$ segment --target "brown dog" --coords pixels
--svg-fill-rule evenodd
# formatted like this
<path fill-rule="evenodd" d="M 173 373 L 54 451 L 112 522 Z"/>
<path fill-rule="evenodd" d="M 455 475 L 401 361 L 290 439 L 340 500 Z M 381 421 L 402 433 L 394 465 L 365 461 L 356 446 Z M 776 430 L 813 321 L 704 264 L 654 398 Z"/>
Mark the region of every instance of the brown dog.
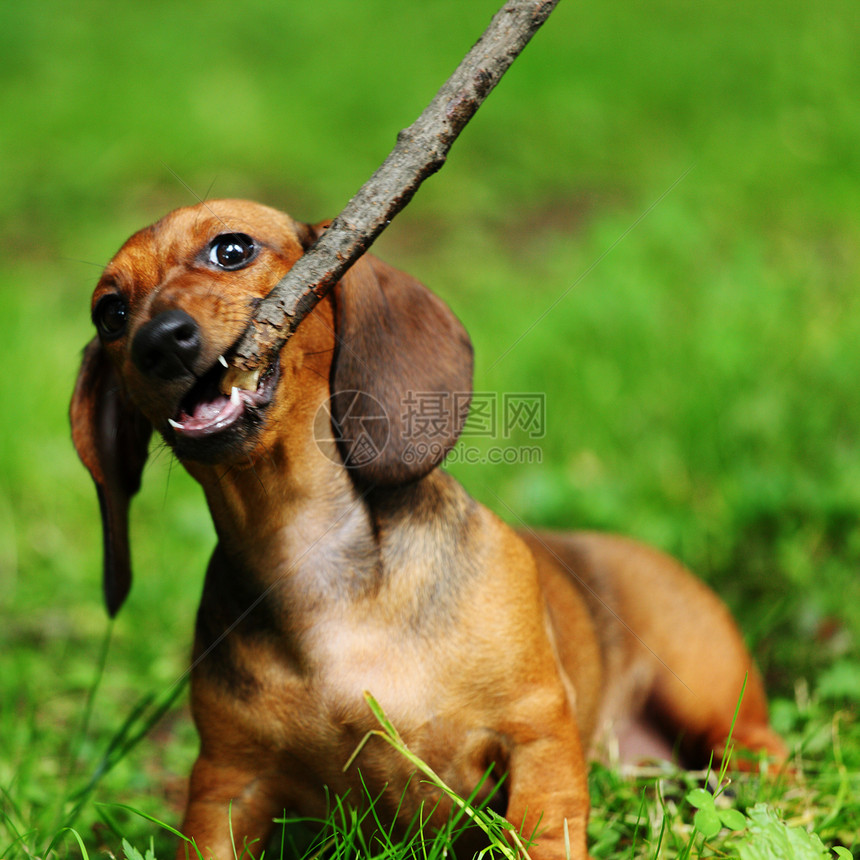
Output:
<path fill-rule="evenodd" d="M 324 814 L 327 790 L 364 797 L 361 778 L 379 798 L 378 813 L 405 821 L 439 799 L 383 740 L 373 738 L 346 772 L 343 766 L 375 721 L 362 695 L 370 690 L 413 751 L 462 795 L 469 795 L 490 768 L 481 798 L 500 785 L 492 802 L 518 828 L 539 830 L 533 858 L 563 857 L 566 819 L 574 858 L 586 858 L 586 752 L 613 731 L 623 740 L 648 738 L 666 751 L 678 737 L 686 762 L 703 762 L 723 749 L 745 676 L 750 676 L 733 735 L 738 744 L 783 758 L 784 745 L 769 727 L 764 692 L 734 623 L 718 599 L 674 561 L 640 544 L 600 534 L 516 534 L 436 467 L 455 443 L 465 418 L 473 362 L 468 336 L 446 306 L 416 281 L 367 254 L 307 317 L 273 364 L 257 377 L 229 366 L 232 351 L 258 302 L 313 241 L 319 231 L 250 201 L 215 201 L 176 211 L 131 237 L 107 266 L 94 292 L 92 308 L 98 335 L 87 347 L 71 407 L 74 442 L 98 489 L 105 536 L 105 589 L 109 611 L 115 614 L 130 588 L 127 518 L 129 499 L 137 491 L 152 427 L 159 432 L 206 494 L 219 539 L 207 573 L 195 635 L 192 706 L 201 741 L 183 828 L 207 856 L 233 857 L 228 806 L 236 845 L 265 839 L 285 807 L 310 815 Z M 403 404 L 418 393 L 459 403 L 421 432 L 410 426 Z M 443 822 L 448 808 L 441 802 L 431 820 Z"/>

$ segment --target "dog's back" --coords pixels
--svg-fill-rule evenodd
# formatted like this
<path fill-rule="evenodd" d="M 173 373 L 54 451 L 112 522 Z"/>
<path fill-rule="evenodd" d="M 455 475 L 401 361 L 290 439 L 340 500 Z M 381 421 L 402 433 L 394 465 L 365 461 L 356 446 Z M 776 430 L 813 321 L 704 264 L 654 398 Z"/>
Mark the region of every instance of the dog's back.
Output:
<path fill-rule="evenodd" d="M 601 692 L 590 714 L 592 749 L 597 752 L 619 752 L 623 760 L 658 756 L 670 759 L 678 749 L 686 766 L 706 765 L 712 751 L 722 754 L 737 707 L 738 712 L 732 736 L 737 746 L 752 751 L 762 750 L 783 760 L 786 754 L 784 743 L 769 726 L 766 697 L 761 680 L 728 609 L 713 592 L 674 559 L 646 545 L 623 537 L 593 532 L 555 533 L 524 530 L 520 535 L 535 555 L 562 663 L 568 673 L 582 674 L 582 660 L 573 631 L 583 623 L 579 604 L 568 595 L 574 589 L 585 604 L 601 650 L 603 670 Z"/>

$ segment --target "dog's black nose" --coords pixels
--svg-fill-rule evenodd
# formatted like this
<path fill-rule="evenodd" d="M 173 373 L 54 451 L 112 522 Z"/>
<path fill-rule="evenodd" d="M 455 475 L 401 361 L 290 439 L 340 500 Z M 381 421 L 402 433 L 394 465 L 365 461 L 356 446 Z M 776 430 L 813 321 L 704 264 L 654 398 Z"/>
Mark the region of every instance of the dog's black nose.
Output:
<path fill-rule="evenodd" d="M 200 352 L 201 346 L 200 330 L 194 319 L 184 311 L 176 309 L 161 313 L 141 328 L 135 336 L 132 346 L 132 360 L 141 372 L 166 380 L 177 379 L 184 376 L 193 375 L 193 366 Z"/>

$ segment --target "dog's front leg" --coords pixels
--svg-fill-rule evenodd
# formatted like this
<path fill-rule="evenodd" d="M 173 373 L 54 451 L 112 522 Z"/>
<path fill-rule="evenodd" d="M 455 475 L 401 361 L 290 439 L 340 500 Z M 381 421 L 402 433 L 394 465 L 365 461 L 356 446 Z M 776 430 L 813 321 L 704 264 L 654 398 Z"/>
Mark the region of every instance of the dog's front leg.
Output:
<path fill-rule="evenodd" d="M 274 777 L 233 763 L 225 763 L 200 755 L 195 764 L 190 778 L 188 803 L 181 831 L 187 837 L 192 839 L 206 860 L 225 860 L 236 857 L 257 857 L 262 853 L 273 827 L 273 818 L 283 813 L 284 808 Z M 177 860 L 198 857 L 192 847 L 183 840 L 177 852 Z M 251 853 L 242 854 L 246 845 Z"/>
<path fill-rule="evenodd" d="M 571 727 L 561 727 L 561 733 L 533 739 L 514 748 L 509 758 L 509 795 L 507 817 L 524 839 L 534 836 L 535 842 L 529 853 L 532 860 L 564 860 L 567 856 L 565 845 L 565 827 L 568 833 L 570 860 L 587 860 L 586 829 L 590 805 L 587 778 L 587 769 L 578 735 Z"/>

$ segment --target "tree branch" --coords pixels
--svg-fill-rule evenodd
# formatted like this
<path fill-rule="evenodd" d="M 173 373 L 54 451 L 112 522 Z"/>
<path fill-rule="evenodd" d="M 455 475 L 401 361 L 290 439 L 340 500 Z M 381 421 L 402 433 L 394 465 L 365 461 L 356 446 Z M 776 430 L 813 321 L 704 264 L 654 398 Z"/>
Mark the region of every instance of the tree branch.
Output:
<path fill-rule="evenodd" d="M 246 370 L 265 364 L 293 333 L 301 320 L 370 246 L 400 210 L 407 205 L 423 181 L 442 167 L 452 144 L 511 64 L 557 5 L 558 0 L 508 0 L 494 16 L 488 28 L 416 121 L 398 134 L 396 147 L 315 243 L 258 306 L 249 327 L 239 344 L 233 363 Z"/>

